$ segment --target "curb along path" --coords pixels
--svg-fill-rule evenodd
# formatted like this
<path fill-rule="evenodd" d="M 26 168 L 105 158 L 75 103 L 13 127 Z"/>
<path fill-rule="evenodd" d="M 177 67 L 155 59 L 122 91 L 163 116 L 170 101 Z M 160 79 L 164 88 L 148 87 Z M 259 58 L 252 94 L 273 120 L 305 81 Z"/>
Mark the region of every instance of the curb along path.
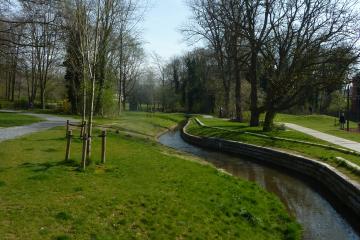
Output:
<path fill-rule="evenodd" d="M 341 146 L 338 147 L 329 145 L 321 144 L 305 141 L 289 138 L 277 137 L 261 134 L 250 132 L 248 132 L 244 131 L 246 132 L 241 132 L 241 133 L 269 139 L 278 140 L 284 141 L 297 143 L 304 144 L 326 148 L 342 152 L 348 154 L 357 155 L 355 156 L 360 156 L 360 152 L 345 148 Z M 235 130 L 227 129 L 219 127 L 212 126 L 208 126 L 203 123 L 197 118 L 195 118 L 195 120 L 200 126 L 210 128 L 223 130 L 223 131 L 239 133 L 239 131 Z"/>
<path fill-rule="evenodd" d="M 20 113 L 18 114 L 33 116 L 38 117 L 44 119 L 44 121 L 37 123 L 32 124 L 30 125 L 20 126 L 5 128 L 1 128 L 0 131 L 0 142 L 1 142 L 19 137 L 20 137 L 27 134 L 38 132 L 50 129 L 56 127 L 60 126 L 64 126 L 67 120 L 76 121 L 76 120 L 44 114 L 26 113 L 14 111 L 0 111 L 1 112 Z"/>

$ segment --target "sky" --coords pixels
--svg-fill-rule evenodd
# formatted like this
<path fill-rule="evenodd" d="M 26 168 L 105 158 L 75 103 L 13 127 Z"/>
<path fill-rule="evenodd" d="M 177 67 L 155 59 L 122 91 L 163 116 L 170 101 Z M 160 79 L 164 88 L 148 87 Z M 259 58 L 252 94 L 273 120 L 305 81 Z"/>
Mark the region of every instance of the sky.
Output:
<path fill-rule="evenodd" d="M 190 16 L 190 12 L 186 5 L 185 0 L 151 0 L 151 6 L 146 15 L 142 27 L 144 31 L 143 37 L 145 42 L 145 49 L 148 54 L 155 52 L 161 56 L 165 60 L 167 60 L 174 56 L 184 54 L 190 47 L 183 40 L 182 34 L 179 32 L 180 27 L 186 23 L 189 16 Z"/>

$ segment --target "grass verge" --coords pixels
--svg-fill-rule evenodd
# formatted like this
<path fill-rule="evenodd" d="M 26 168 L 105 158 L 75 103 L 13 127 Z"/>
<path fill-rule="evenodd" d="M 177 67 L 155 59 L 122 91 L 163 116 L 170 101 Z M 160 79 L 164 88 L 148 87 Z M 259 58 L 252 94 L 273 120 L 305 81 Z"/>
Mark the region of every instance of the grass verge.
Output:
<path fill-rule="evenodd" d="M 306 134 L 292 130 L 285 130 L 278 128 L 270 132 L 263 132 L 261 127 L 250 127 L 245 123 L 232 122 L 216 118 L 209 119 L 200 117 L 200 119 L 205 125 L 222 128 L 223 129 L 217 129 L 199 126 L 195 121 L 192 121 L 188 129 L 189 132 L 195 135 L 207 137 L 214 137 L 243 142 L 265 147 L 270 147 L 275 149 L 279 149 L 317 159 L 327 163 L 337 168 L 354 180 L 360 181 L 360 175 L 357 171 L 338 161 L 338 157 L 343 158 L 359 166 L 360 166 L 360 157 L 352 154 L 347 154 L 343 152 L 318 146 L 312 146 L 305 144 L 292 142 L 270 138 L 269 139 L 244 133 L 246 132 L 255 133 L 275 137 L 289 138 L 318 144 L 331 145 L 328 142 L 320 140 Z M 234 130 L 232 131 L 226 131 L 228 130 Z"/>
<path fill-rule="evenodd" d="M 3 127 L 3 128 L 7 127 L 20 126 L 26 125 L 39 122 L 43 120 L 42 119 L 34 116 L 31 116 L 22 114 L 14 113 L 10 113 L 0 112 L 0 128 Z"/>
<path fill-rule="evenodd" d="M 353 129 L 351 133 L 340 129 L 337 118 L 329 116 L 323 115 L 300 115 L 278 114 L 275 120 L 278 122 L 284 122 L 293 123 L 305 127 L 320 131 L 328 134 L 333 135 L 353 141 L 360 142 L 360 132 L 357 132 L 358 127 L 355 122 L 350 122 L 350 128 Z"/>

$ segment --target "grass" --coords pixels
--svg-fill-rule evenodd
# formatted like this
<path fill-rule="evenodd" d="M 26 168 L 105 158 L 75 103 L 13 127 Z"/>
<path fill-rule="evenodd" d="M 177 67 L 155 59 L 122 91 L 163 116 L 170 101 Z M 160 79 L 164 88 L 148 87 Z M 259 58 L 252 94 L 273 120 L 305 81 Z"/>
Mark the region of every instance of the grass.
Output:
<path fill-rule="evenodd" d="M 22 114 L 12 113 L 8 113 L 0 112 L 0 128 L 2 127 L 6 127 L 21 126 L 30 124 L 42 121 L 42 119 L 37 117 Z"/>
<path fill-rule="evenodd" d="M 244 142 L 261 146 L 279 149 L 317 159 L 336 167 L 356 181 L 360 181 L 360 177 L 357 172 L 344 165 L 335 158 L 337 157 L 341 157 L 354 163 L 360 166 L 360 160 L 359 156 L 344 153 L 339 151 L 317 146 L 311 146 L 307 144 L 297 143 L 281 140 L 269 139 L 251 135 L 244 133 L 245 132 L 259 133 L 264 135 L 280 137 L 294 139 L 309 142 L 328 145 L 335 146 L 326 142 L 305 134 L 292 130 L 286 130 L 276 129 L 270 132 L 263 132 L 261 127 L 249 127 L 247 123 L 232 122 L 216 118 L 211 119 L 201 118 L 199 119 L 208 126 L 218 127 L 231 130 L 236 130 L 236 132 L 230 132 L 225 130 L 202 127 L 193 121 L 192 122 L 189 128 L 189 132 L 195 135 L 207 137 L 216 137 L 231 140 Z"/>
<path fill-rule="evenodd" d="M 150 137 L 156 137 L 160 133 L 167 130 L 175 125 L 184 119 L 184 114 L 178 114 L 150 113 L 138 112 L 124 112 L 120 118 L 105 118 L 107 119 L 97 118 L 95 120 L 95 124 L 99 126 L 103 126 L 111 128 L 123 130 L 133 133 Z"/>
<path fill-rule="evenodd" d="M 353 141 L 360 142 L 360 132 L 353 132 L 358 129 L 357 123 L 350 121 L 350 128 L 354 131 L 348 132 L 344 130 L 341 130 L 338 122 L 338 118 L 326 115 L 320 115 L 316 114 L 312 115 L 295 115 L 278 113 L 275 118 L 275 122 L 284 122 L 297 124 L 305 127 L 314 129 L 325 133 L 333 135 Z M 244 112 L 244 117 L 246 121 L 250 121 L 250 114 L 249 110 Z M 264 120 L 265 114 L 261 114 L 261 120 Z M 336 122 L 336 127 L 335 125 Z"/>
<path fill-rule="evenodd" d="M 81 142 L 76 137 L 73 141 L 71 162 L 63 162 L 65 143 L 63 127 L 51 130 L 0 143 L 0 233 L 2 239 L 155 239 L 300 239 L 300 227 L 288 214 L 278 198 L 272 194 L 265 192 L 256 184 L 236 179 L 208 165 L 199 163 L 189 156 L 180 154 L 157 143 L 153 138 L 137 137 L 127 134 L 109 133 L 107 146 L 108 150 L 106 166 L 99 164 L 100 152 L 100 139 L 94 139 L 93 162 L 86 172 L 79 171 Z M 130 131 L 137 131 L 136 126 L 144 130 L 143 134 L 156 136 L 162 130 L 172 127 L 176 121 L 183 119 L 180 115 L 170 115 L 162 114 L 154 116 L 150 121 L 145 114 L 125 114 L 124 119 L 97 120 L 98 123 L 107 124 L 116 123 Z M 145 127 L 152 123 L 152 127 Z"/>
<path fill-rule="evenodd" d="M 338 124 L 338 120 L 334 117 L 323 115 L 302 115 L 296 116 L 298 115 L 279 114 L 276 118 L 276 122 L 285 122 L 297 124 L 305 127 L 310 128 L 329 134 L 337 136 L 343 138 L 358 142 L 360 142 L 360 132 L 348 132 L 340 129 Z M 354 122 L 350 122 L 350 128 L 354 129 L 358 129 L 358 125 Z M 335 121 L 336 119 L 337 126 L 335 126 Z"/>

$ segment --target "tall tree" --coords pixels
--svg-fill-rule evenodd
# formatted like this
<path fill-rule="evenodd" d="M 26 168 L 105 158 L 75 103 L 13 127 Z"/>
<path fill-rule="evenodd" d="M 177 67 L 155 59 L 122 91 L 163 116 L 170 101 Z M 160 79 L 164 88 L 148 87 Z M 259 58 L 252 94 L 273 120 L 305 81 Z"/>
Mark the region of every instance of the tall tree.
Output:
<path fill-rule="evenodd" d="M 202 39 L 205 39 L 213 50 L 218 67 L 224 91 L 223 90 L 224 102 L 224 116 L 229 116 L 230 112 L 230 95 L 232 83 L 230 56 L 231 47 L 228 40 L 230 38 L 231 32 L 228 28 L 224 28 L 224 25 L 220 18 L 219 14 L 221 11 L 221 6 L 217 0 L 193 0 L 188 3 L 193 15 L 192 23 L 184 28 L 183 31 L 187 36 L 189 40 L 198 41 Z"/>
<path fill-rule="evenodd" d="M 274 118 L 276 113 L 289 108 L 297 104 L 307 94 L 309 89 L 314 88 L 325 88 L 334 84 L 331 80 L 343 81 L 340 77 L 333 77 L 330 79 L 326 79 L 319 77 L 318 67 L 332 62 L 344 62 L 347 64 L 342 64 L 341 76 L 349 69 L 349 65 L 353 63 L 356 58 L 348 57 L 353 55 L 358 37 L 355 26 L 357 23 L 357 16 L 354 11 L 354 2 L 331 0 L 311 0 L 303 1 L 297 0 L 292 2 L 282 1 L 277 1 L 271 12 L 269 18 L 271 26 L 271 41 L 267 41 L 266 45 L 262 50 L 263 55 L 267 63 L 267 75 L 265 107 L 266 113 L 264 125 L 264 131 L 271 130 Z M 345 53 L 339 55 L 337 50 L 339 46 L 345 46 L 342 48 Z M 339 76 L 337 73 L 333 72 L 334 76 Z"/>
<path fill-rule="evenodd" d="M 258 102 L 259 62 L 260 53 L 266 42 L 270 33 L 271 29 L 269 18 L 271 9 L 274 5 L 275 1 L 273 0 L 244 0 L 244 21 L 245 23 L 242 30 L 243 36 L 247 39 L 248 43 L 248 47 L 250 52 L 250 58 L 247 77 L 251 85 L 251 104 L 250 108 L 251 112 L 250 126 L 259 126 L 259 120 L 261 112 L 264 110 L 262 106 L 259 106 Z"/>

